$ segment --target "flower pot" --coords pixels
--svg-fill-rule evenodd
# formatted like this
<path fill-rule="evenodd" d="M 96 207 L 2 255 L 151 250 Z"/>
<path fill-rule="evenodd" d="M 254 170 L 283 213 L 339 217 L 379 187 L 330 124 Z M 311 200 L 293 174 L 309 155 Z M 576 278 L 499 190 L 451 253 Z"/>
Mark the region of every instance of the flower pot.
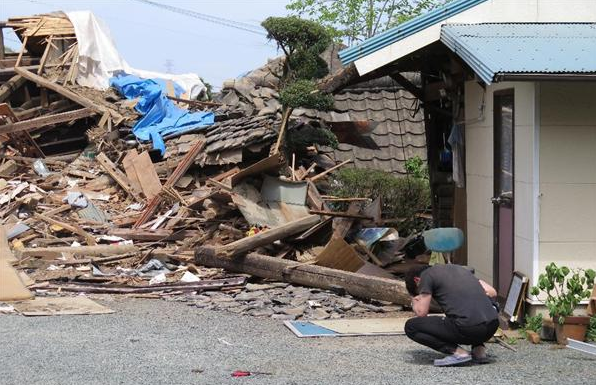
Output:
<path fill-rule="evenodd" d="M 591 317 L 585 316 L 569 316 L 564 318 L 564 323 L 560 325 L 558 317 L 552 318 L 555 324 L 556 336 L 558 344 L 567 345 L 567 337 L 579 341 L 584 341 L 589 323 Z"/>

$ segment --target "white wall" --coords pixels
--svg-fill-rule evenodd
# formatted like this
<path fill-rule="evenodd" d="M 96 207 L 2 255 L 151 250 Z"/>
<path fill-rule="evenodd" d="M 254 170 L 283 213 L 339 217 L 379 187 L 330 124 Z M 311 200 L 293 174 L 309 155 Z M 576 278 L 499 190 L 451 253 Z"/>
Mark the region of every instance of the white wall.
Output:
<path fill-rule="evenodd" d="M 465 85 L 466 147 L 468 264 L 475 268 L 477 277 L 491 283 L 493 279 L 493 206 L 490 199 L 493 195 L 493 91 L 514 88 L 514 122 L 515 126 L 514 163 L 514 218 L 514 237 L 515 269 L 530 277 L 535 274 L 533 261 L 537 258 L 536 200 L 532 198 L 538 196 L 537 175 L 537 136 L 535 100 L 535 87 L 533 82 L 507 82 L 494 84 L 487 87 L 485 92 L 475 81 L 468 81 Z M 480 117 L 480 107 L 484 99 L 484 113 Z"/>
<path fill-rule="evenodd" d="M 540 255 L 538 267 L 541 273 L 545 266 L 552 261 L 572 267 L 596 268 L 596 82 L 578 82 L 574 83 L 552 82 L 543 82 L 539 84 L 540 90 L 540 232 L 539 241 Z"/>

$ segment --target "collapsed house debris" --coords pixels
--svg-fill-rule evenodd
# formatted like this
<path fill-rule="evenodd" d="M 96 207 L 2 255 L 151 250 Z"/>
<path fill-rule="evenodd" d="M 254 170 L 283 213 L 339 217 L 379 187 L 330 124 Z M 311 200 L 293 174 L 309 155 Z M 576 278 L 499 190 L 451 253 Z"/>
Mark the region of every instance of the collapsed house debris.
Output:
<path fill-rule="evenodd" d="M 310 146 L 294 147 L 291 153 L 275 150 L 282 118 L 273 76 L 261 68 L 227 86 L 215 103 L 192 99 L 189 88 L 177 90 L 174 81 L 143 80 L 116 74 L 111 82 L 118 90 L 86 87 L 79 80 L 82 39 L 64 13 L 11 19 L 4 25 L 13 28 L 24 43 L 19 53 L 12 55 L 14 76 L 0 84 L 0 246 L 2 250 L 2 302 L 55 293 L 102 293 L 194 299 L 196 305 L 282 319 L 339 317 L 366 312 L 393 313 L 411 304 L 403 282 L 392 273 L 403 273 L 412 264 L 427 263 L 430 257 L 416 236 L 401 237 L 395 229 L 383 227 L 381 201 L 367 197 L 340 198 L 323 194 L 334 171 L 354 163 L 405 173 L 404 161 L 417 154 L 424 158 L 424 135 L 413 99 L 404 89 L 377 89 L 369 84 L 353 97 L 354 89 L 335 95 L 340 110 L 326 113 L 296 109 L 289 132 L 299 132 L 309 126 L 323 125 L 336 132 L 341 143 L 337 149 Z M 361 158 L 358 148 L 374 148 L 387 150 L 388 158 Z M 393 111 L 394 116 L 355 107 L 358 100 L 373 100 L 375 106 Z M 166 120 L 173 116 L 187 123 L 178 126 Z M 366 112 L 385 116 L 386 121 L 377 121 Z M 401 103 L 408 103 L 408 115 L 402 115 Z"/>

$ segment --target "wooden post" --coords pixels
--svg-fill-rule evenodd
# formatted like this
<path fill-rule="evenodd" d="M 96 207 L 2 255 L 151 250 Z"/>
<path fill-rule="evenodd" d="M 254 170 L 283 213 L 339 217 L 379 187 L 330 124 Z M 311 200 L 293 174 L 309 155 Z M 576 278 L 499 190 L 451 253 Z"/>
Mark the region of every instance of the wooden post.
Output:
<path fill-rule="evenodd" d="M 315 265 L 302 264 L 298 262 L 280 259 L 255 253 L 251 253 L 233 258 L 222 258 L 203 248 L 198 248 L 195 253 L 195 259 L 197 263 L 205 266 L 223 268 L 232 272 L 246 273 L 260 277 L 325 289 L 332 289 L 341 288 L 353 296 L 361 298 L 382 300 L 404 305 L 410 306 L 411 300 L 403 281 L 383 278 L 338 270 Z"/>

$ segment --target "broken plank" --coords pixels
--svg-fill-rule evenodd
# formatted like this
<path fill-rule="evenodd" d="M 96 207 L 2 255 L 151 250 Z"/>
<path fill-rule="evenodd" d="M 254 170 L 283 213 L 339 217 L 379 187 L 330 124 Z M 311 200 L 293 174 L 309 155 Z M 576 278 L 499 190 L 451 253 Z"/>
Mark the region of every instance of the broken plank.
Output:
<path fill-rule="evenodd" d="M 176 231 L 165 229 L 148 230 L 142 229 L 115 228 L 108 230 L 108 234 L 118 236 L 127 239 L 133 240 L 154 242 L 157 241 L 163 241 L 180 240 L 192 237 L 200 233 L 196 230 L 186 230 Z"/>
<path fill-rule="evenodd" d="M 0 134 L 7 134 L 20 132 L 52 125 L 71 121 L 93 116 L 95 113 L 91 108 L 83 108 L 76 110 L 35 118 L 28 120 L 11 123 L 0 126 Z"/>
<path fill-rule="evenodd" d="M 270 244 L 278 240 L 283 239 L 309 228 L 320 222 L 320 217 L 317 215 L 311 215 L 284 224 L 278 227 L 270 229 L 260 232 L 255 235 L 241 239 L 223 246 L 216 247 L 215 251 L 217 255 L 231 256 L 244 253 L 248 251 L 256 249 L 258 247 Z"/>
<path fill-rule="evenodd" d="M 371 220 L 374 218 L 372 217 L 363 215 L 348 213 L 350 212 L 339 212 L 320 210 L 309 210 L 310 214 L 315 214 L 336 217 L 351 218 L 358 219 L 362 219 Z"/>
<path fill-rule="evenodd" d="M 330 173 L 343 166 L 348 163 L 352 162 L 352 158 L 342 162 L 316 175 L 308 179 L 312 182 L 314 182 L 319 179 L 320 179 Z"/>
<path fill-rule="evenodd" d="M 234 287 L 243 286 L 246 282 L 246 277 L 232 277 L 223 279 L 203 280 L 198 282 L 186 283 L 170 283 L 154 285 L 132 286 L 126 286 L 105 284 L 97 285 L 89 284 L 67 285 L 61 285 L 53 284 L 45 285 L 44 288 L 53 289 L 59 289 L 62 291 L 96 293 L 121 294 L 134 293 L 147 293 L 163 291 L 193 291 L 216 290 L 227 287 Z"/>
<path fill-rule="evenodd" d="M 25 248 L 16 252 L 21 257 L 59 258 L 63 253 L 75 256 L 113 256 L 121 254 L 134 253 L 140 250 L 134 245 L 130 244 L 116 245 L 77 246 L 76 247 L 70 246 L 48 247 Z"/>
<path fill-rule="evenodd" d="M 66 230 L 75 234 L 79 235 L 84 238 L 89 245 L 96 245 L 97 243 L 94 237 L 90 234 L 85 231 L 77 225 L 65 223 L 54 219 L 45 215 L 36 213 L 34 217 L 52 225 L 56 225 Z"/>
<path fill-rule="evenodd" d="M 107 157 L 104 153 L 101 153 L 96 156 L 96 159 L 107 173 L 128 193 L 136 200 L 141 203 L 142 199 L 140 193 L 140 192 L 134 190 L 130 181 L 123 172 L 119 170 L 115 164 L 110 160 Z"/>

